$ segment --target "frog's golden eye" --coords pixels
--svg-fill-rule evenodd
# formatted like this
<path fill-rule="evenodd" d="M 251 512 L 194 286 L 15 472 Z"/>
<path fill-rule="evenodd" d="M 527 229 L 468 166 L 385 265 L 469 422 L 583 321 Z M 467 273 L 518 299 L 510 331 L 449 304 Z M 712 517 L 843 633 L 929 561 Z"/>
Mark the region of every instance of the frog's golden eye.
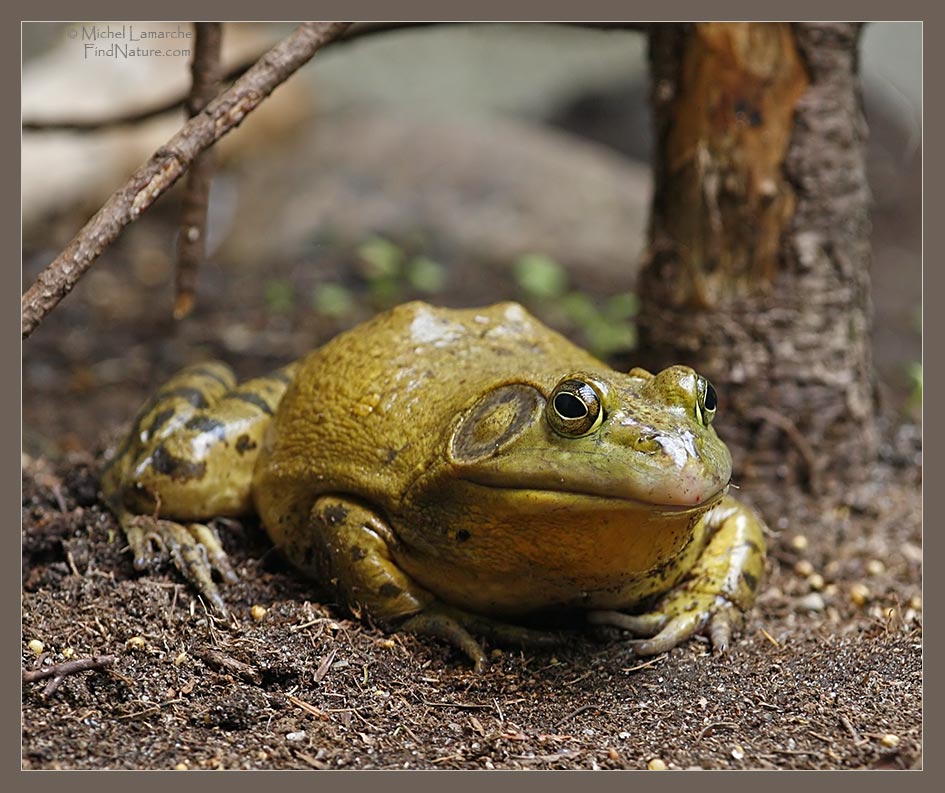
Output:
<path fill-rule="evenodd" d="M 717 411 L 717 394 L 711 383 L 703 377 L 699 376 L 697 382 L 697 399 L 695 408 L 697 418 L 705 427 L 710 425 Z"/>
<path fill-rule="evenodd" d="M 566 378 L 556 386 L 546 406 L 546 417 L 549 424 L 557 433 L 566 437 L 580 437 L 591 433 L 601 425 L 604 415 L 600 394 L 590 383 L 574 378 Z"/>

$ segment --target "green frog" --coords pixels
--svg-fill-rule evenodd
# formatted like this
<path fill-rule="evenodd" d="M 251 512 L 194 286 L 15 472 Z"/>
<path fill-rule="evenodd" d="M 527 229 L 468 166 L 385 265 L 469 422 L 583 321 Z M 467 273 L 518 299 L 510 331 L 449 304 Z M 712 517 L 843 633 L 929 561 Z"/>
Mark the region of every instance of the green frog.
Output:
<path fill-rule="evenodd" d="M 188 368 L 167 382 L 145 406 L 102 476 L 103 493 L 125 532 L 139 570 L 170 558 L 221 615 L 227 611 L 212 574 L 236 580 L 210 518 L 257 513 L 274 543 L 298 569 L 330 585 L 354 614 L 365 615 L 387 629 L 436 635 L 456 645 L 480 669 L 486 658 L 476 636 L 537 647 L 560 641 L 561 631 L 548 627 L 555 616 L 574 615 L 591 624 L 615 626 L 634 633 L 633 650 L 640 655 L 660 654 L 701 631 L 722 651 L 755 596 L 764 565 L 764 526 L 753 512 L 730 496 L 731 456 L 712 426 L 718 399 L 710 383 L 688 367 L 672 366 L 654 375 L 640 368 L 618 373 L 548 328 L 515 303 L 452 311 L 413 301 L 341 334 L 308 356 L 264 377 L 237 384 L 229 368 L 217 361 Z"/>

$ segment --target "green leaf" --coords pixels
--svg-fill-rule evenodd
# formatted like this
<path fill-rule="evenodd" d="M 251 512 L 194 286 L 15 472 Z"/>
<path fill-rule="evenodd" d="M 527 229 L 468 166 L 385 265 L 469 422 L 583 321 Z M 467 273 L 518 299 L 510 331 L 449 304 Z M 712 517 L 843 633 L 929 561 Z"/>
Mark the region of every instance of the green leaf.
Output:
<path fill-rule="evenodd" d="M 365 264 L 364 273 L 365 278 L 370 281 L 401 276 L 405 255 L 401 248 L 389 241 L 379 236 L 374 236 L 362 243 L 357 250 L 358 255 Z"/>
<path fill-rule="evenodd" d="M 559 304 L 569 322 L 579 327 L 583 327 L 598 320 L 598 310 L 592 298 L 586 293 L 573 291 L 560 298 Z"/>
<path fill-rule="evenodd" d="M 441 292 L 446 283 L 446 271 L 444 267 L 435 261 L 425 256 L 417 256 L 408 263 L 406 270 L 406 277 L 411 286 L 418 291 L 430 294 Z"/>
<path fill-rule="evenodd" d="M 636 326 L 631 323 L 616 323 L 604 321 L 598 321 L 585 327 L 584 331 L 591 351 L 598 357 L 605 358 L 619 352 L 623 352 L 635 348 L 637 344 Z"/>
<path fill-rule="evenodd" d="M 325 283 L 317 285 L 312 296 L 312 307 L 321 317 L 339 318 L 350 314 L 355 306 L 355 299 L 350 290 L 340 284 L 334 283 Z"/>
<path fill-rule="evenodd" d="M 568 278 L 567 273 L 561 265 L 546 255 L 533 253 L 523 255 L 516 260 L 513 266 L 514 275 L 519 286 L 531 297 L 548 299 L 560 297 L 566 291 Z"/>
<path fill-rule="evenodd" d="M 266 282 L 264 286 L 264 297 L 268 308 L 271 313 L 282 314 L 286 314 L 291 312 L 294 306 L 295 300 L 295 290 L 293 284 L 288 279 L 271 279 Z"/>
<path fill-rule="evenodd" d="M 604 306 L 603 312 L 606 317 L 612 320 L 627 320 L 635 316 L 639 310 L 639 299 L 635 293 L 627 291 L 610 296 L 607 300 Z"/>

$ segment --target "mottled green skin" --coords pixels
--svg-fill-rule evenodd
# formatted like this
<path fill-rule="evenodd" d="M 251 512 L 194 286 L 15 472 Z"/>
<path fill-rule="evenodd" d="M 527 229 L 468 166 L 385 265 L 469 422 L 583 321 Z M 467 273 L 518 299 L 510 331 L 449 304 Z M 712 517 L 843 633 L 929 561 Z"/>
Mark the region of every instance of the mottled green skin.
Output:
<path fill-rule="evenodd" d="M 543 641 L 543 635 L 500 622 L 554 609 L 586 609 L 592 621 L 614 623 L 657 638 L 637 645 L 638 652 L 657 652 L 708 626 L 720 646 L 751 601 L 763 566 L 763 533 L 757 517 L 726 495 L 731 469 L 730 456 L 708 421 L 703 380 L 687 367 L 672 367 L 654 376 L 642 370 L 617 373 L 541 324 L 515 303 L 451 311 L 411 302 L 344 333 L 283 372 L 280 386 L 270 377 L 254 382 L 266 405 L 250 421 L 218 411 L 213 405 L 234 406 L 224 386 L 194 421 L 193 406 L 170 405 L 190 414 L 175 425 L 215 426 L 217 443 L 191 437 L 167 454 L 175 434 L 160 439 L 164 453 L 154 454 L 155 438 L 128 444 L 106 481 L 106 493 L 130 515 L 151 503 L 166 520 L 198 520 L 255 508 L 274 541 L 299 568 L 334 585 L 351 608 L 387 625 L 446 636 L 480 663 L 483 655 L 465 628 L 508 640 Z M 570 378 L 590 384 L 599 398 L 600 424 L 579 438 L 553 429 L 546 407 L 559 383 Z M 137 421 L 133 438 L 165 407 L 159 399 Z M 654 609 L 630 623 L 622 612 L 655 602 Z M 236 452 L 237 426 L 250 435 L 254 447 Z"/>

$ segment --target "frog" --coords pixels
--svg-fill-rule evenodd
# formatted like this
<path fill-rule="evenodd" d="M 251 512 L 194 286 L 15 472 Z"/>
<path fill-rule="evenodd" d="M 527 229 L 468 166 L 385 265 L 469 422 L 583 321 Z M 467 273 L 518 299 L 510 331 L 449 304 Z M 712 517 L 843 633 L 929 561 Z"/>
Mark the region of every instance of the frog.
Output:
<path fill-rule="evenodd" d="M 448 641 L 481 670 L 488 660 L 479 637 L 501 644 L 548 648 L 561 642 L 564 615 L 591 631 L 630 633 L 630 652 L 643 657 L 665 652 L 700 634 L 723 653 L 754 602 L 765 564 L 765 524 L 753 510 L 730 495 L 733 458 L 713 427 L 719 397 L 708 380 L 687 366 L 673 365 L 653 374 L 637 366 L 626 373 L 611 368 L 512 301 L 478 308 L 438 308 L 415 300 L 379 314 L 271 374 L 238 383 L 229 367 L 219 361 L 194 365 L 171 377 L 143 407 L 101 476 L 103 496 L 123 529 L 138 570 L 173 562 L 221 617 L 229 614 L 213 575 L 228 583 L 238 580 L 211 520 L 257 514 L 273 543 L 295 568 L 326 586 L 351 613 L 386 630 L 431 635 Z"/>

